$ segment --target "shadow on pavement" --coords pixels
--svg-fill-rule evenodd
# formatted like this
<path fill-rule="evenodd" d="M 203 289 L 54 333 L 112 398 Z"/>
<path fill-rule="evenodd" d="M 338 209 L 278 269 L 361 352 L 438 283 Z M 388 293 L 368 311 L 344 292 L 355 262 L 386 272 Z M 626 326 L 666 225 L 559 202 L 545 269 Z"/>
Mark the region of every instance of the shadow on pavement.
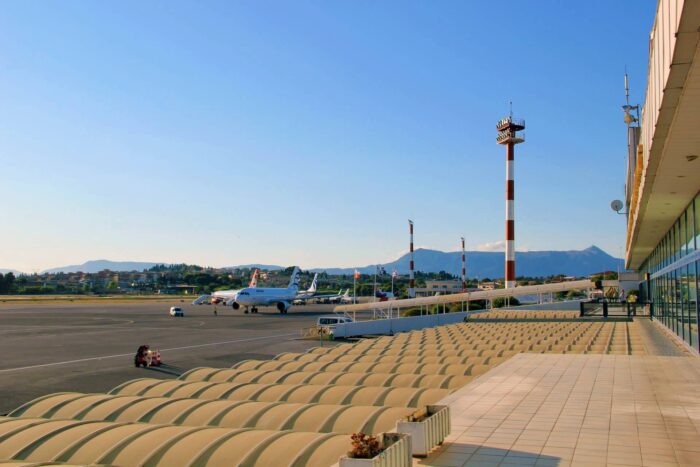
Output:
<path fill-rule="evenodd" d="M 178 377 L 182 375 L 186 370 L 182 368 L 169 365 L 165 364 L 161 364 L 160 366 L 156 367 L 155 366 L 147 367 L 144 369 L 159 372 L 171 375 Z"/>

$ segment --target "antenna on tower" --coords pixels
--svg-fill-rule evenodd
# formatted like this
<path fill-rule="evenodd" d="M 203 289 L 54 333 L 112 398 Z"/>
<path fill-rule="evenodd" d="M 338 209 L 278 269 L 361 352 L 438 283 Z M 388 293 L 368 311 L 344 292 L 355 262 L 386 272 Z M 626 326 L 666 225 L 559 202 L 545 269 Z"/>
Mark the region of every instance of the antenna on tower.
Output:
<path fill-rule="evenodd" d="M 512 101 L 509 101 L 509 115 L 512 119 L 513 115 L 512 106 Z"/>
<path fill-rule="evenodd" d="M 631 106 L 629 103 L 629 93 L 628 76 L 625 65 L 624 83 L 625 87 L 626 104 L 622 107 L 624 114 L 624 122 L 629 126 L 631 126 L 639 120 L 639 106 Z M 630 113 L 633 109 L 637 112 L 637 117 L 635 117 Z"/>

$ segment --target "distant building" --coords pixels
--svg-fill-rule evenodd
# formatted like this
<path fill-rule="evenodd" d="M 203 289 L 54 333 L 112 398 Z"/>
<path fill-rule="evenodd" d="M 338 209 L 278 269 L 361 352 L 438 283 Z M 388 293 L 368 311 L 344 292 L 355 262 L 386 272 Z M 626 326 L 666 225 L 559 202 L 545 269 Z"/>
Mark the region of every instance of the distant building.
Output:
<path fill-rule="evenodd" d="M 158 294 L 180 294 L 191 295 L 196 293 L 198 286 L 194 285 L 186 285 L 183 284 L 179 285 L 169 285 L 158 290 Z"/>
<path fill-rule="evenodd" d="M 420 287 L 416 288 L 416 297 L 434 296 L 437 293 L 442 294 L 440 295 L 458 293 L 462 292 L 462 288 L 461 281 L 455 280 L 426 280 L 426 287 Z"/>

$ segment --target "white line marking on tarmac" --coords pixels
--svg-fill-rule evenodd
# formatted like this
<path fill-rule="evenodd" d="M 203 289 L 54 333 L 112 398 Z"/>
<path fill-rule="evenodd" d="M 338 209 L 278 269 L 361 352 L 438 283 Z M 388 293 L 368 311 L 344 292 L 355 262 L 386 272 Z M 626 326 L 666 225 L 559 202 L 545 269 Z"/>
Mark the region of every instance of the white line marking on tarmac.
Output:
<path fill-rule="evenodd" d="M 109 359 L 134 355 L 134 351 L 130 353 L 110 355 L 108 356 L 93 357 L 66 361 L 34 365 L 22 367 L 6 369 L 0 369 L 0 373 L 54 366 L 97 360 Z M 297 336 L 299 333 L 291 333 L 287 334 L 275 335 L 225 341 L 204 344 L 200 344 L 161 349 L 157 349 L 162 352 L 214 346 L 233 343 L 254 341 L 282 337 Z"/>

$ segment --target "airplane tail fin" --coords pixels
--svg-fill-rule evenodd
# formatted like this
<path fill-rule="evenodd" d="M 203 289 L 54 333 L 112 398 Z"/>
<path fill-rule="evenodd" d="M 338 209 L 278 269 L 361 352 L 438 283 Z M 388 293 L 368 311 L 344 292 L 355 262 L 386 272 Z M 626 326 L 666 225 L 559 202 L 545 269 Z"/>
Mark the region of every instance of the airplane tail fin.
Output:
<path fill-rule="evenodd" d="M 311 285 L 308 290 L 309 293 L 315 293 L 317 290 L 317 285 L 318 273 L 316 273 L 312 281 Z"/>
<path fill-rule="evenodd" d="M 249 286 L 251 288 L 256 288 L 257 286 L 257 279 L 259 270 L 257 269 L 256 268 L 251 278 L 251 280 Z"/>
<path fill-rule="evenodd" d="M 295 267 L 292 273 L 292 274 L 288 287 L 288 289 L 297 289 L 298 291 L 300 276 L 300 272 L 299 267 Z"/>

